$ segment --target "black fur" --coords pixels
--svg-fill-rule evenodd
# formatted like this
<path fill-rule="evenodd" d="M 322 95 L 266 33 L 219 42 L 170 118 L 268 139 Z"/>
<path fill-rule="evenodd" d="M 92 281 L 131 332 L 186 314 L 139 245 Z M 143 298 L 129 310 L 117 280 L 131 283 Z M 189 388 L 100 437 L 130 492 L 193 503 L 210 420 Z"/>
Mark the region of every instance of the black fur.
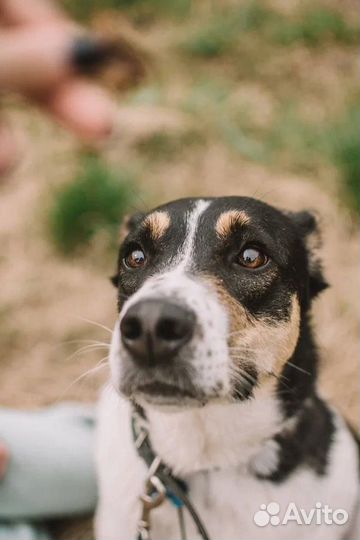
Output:
<path fill-rule="evenodd" d="M 310 256 L 306 249 L 306 236 L 315 230 L 316 222 L 312 215 L 307 212 L 296 214 L 286 214 L 262 202 L 246 197 L 227 197 L 214 200 L 202 216 L 199 224 L 194 251 L 194 272 L 212 273 L 223 281 L 229 292 L 247 307 L 252 314 L 259 317 L 284 318 L 288 315 L 289 299 L 294 292 L 298 293 L 304 311 L 310 307 L 311 299 L 327 286 L 320 265 L 311 265 Z M 186 234 L 186 217 L 196 203 L 196 199 L 182 199 L 156 208 L 169 212 L 172 225 L 160 241 L 154 242 L 142 224 L 145 214 L 136 215 L 128 221 L 129 234 L 120 250 L 117 276 L 112 280 L 119 288 L 119 296 L 132 294 L 148 276 L 161 270 L 179 250 Z M 251 273 L 234 263 L 234 258 L 246 243 L 252 243 L 264 249 L 271 258 L 270 267 Z M 226 243 L 215 236 L 215 223 L 221 213 L 233 209 L 244 210 L 250 218 L 249 227 L 236 229 Z M 140 244 L 151 256 L 151 264 L 135 274 L 124 272 L 122 260 L 133 243 Z"/>
<path fill-rule="evenodd" d="M 312 338 L 308 315 L 312 299 L 327 286 L 318 259 L 307 249 L 307 237 L 317 232 L 317 221 L 310 212 L 290 213 L 282 212 L 260 201 L 245 197 L 226 197 L 211 200 L 213 204 L 203 213 L 197 227 L 192 264 L 194 274 L 214 275 L 233 297 L 255 318 L 274 322 L 287 321 L 290 315 L 291 300 L 295 293 L 299 300 L 302 316 L 300 338 L 293 356 L 285 366 L 278 385 L 278 394 L 286 415 L 294 414 L 306 398 L 313 394 L 317 370 L 317 353 Z M 128 234 L 120 249 L 117 274 L 112 281 L 118 288 L 119 310 L 125 300 L 142 285 L 146 278 L 159 272 L 171 263 L 171 259 L 178 253 L 186 235 L 187 217 L 196 203 L 197 199 L 183 199 L 161 206 L 156 210 L 164 210 L 170 215 L 171 225 L 160 241 L 154 241 L 144 223 L 145 214 L 136 214 L 126 222 Z M 236 256 L 245 245 L 256 245 L 269 256 L 269 263 L 264 267 L 250 272 L 236 263 Z M 234 227 L 226 240 L 219 238 L 214 228 L 220 215 L 229 210 L 243 210 L 249 218 L 249 223 L 244 227 Z M 130 271 L 124 267 L 123 258 L 136 246 L 140 246 L 147 254 L 149 262 L 144 269 Z"/>
<path fill-rule="evenodd" d="M 292 356 L 285 365 L 278 380 L 277 389 L 277 394 L 282 405 L 285 416 L 290 417 L 297 413 L 303 406 L 306 399 L 311 398 L 315 395 L 315 387 L 318 370 L 318 354 L 314 342 L 308 314 L 303 316 L 300 325 L 300 335 L 294 352 Z"/>
<path fill-rule="evenodd" d="M 318 356 L 311 329 L 309 312 L 312 300 L 327 287 L 319 260 L 308 248 L 309 235 L 317 234 L 317 221 L 310 212 L 293 213 L 283 212 L 257 200 L 245 197 L 226 197 L 211 200 L 212 204 L 202 214 L 198 224 L 194 244 L 191 273 L 200 276 L 205 274 L 215 277 L 227 291 L 229 295 L 237 300 L 253 318 L 276 324 L 287 321 L 291 315 L 291 306 L 294 295 L 298 298 L 301 312 L 300 335 L 293 355 L 284 366 L 278 379 L 276 392 L 283 411 L 284 418 L 297 417 L 296 426 L 292 431 L 277 434 L 275 439 L 280 448 L 280 460 L 278 469 L 265 479 L 279 483 L 293 472 L 299 463 L 305 463 L 321 475 L 326 471 L 327 457 L 334 429 L 331 414 L 322 401 L 317 398 L 315 389 L 318 367 Z M 129 233 L 120 249 L 117 274 L 114 280 L 119 290 L 119 309 L 125 299 L 139 289 L 147 278 L 160 272 L 168 266 L 181 248 L 187 229 L 187 218 L 196 203 L 197 199 L 182 199 L 157 208 L 169 214 L 171 224 L 160 240 L 154 241 L 144 224 L 144 215 L 136 216 L 128 222 Z M 241 210 L 250 218 L 245 226 L 234 226 L 226 239 L 219 238 L 214 227 L 220 215 L 229 210 Z M 265 266 L 250 271 L 237 263 L 238 253 L 248 245 L 257 247 L 267 255 L 269 260 Z M 129 270 L 123 263 L 124 257 L 137 245 L 147 254 L 148 261 L 145 267 L 135 271 Z M 258 379 L 256 368 L 249 363 L 247 370 L 251 383 L 233 389 L 233 397 L 241 400 L 251 398 Z"/>
<path fill-rule="evenodd" d="M 326 474 L 326 469 L 328 461 L 328 456 L 334 432 L 334 426 L 331 413 L 324 403 L 318 398 L 314 396 L 308 404 L 299 411 L 295 428 L 278 434 L 273 438 L 279 446 L 279 462 L 277 468 L 268 475 L 256 475 L 260 478 L 278 483 L 283 482 L 290 474 L 294 472 L 299 465 L 305 465 L 311 468 L 320 476 Z"/>

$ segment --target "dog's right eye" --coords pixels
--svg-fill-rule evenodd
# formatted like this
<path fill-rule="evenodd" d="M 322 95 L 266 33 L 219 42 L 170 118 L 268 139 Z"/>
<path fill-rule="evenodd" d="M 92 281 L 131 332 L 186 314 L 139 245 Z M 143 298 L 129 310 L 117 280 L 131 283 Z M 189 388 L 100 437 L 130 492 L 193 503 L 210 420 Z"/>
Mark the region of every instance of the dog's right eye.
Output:
<path fill-rule="evenodd" d="M 144 267 L 146 263 L 146 256 L 144 252 L 140 246 L 133 246 L 133 247 L 124 258 L 123 261 L 124 265 L 128 268 L 135 269 Z"/>
<path fill-rule="evenodd" d="M 249 246 L 242 250 L 238 257 L 237 261 L 240 265 L 249 269 L 256 269 L 260 267 L 265 266 L 269 259 L 266 254 L 261 251 L 255 247 Z"/>

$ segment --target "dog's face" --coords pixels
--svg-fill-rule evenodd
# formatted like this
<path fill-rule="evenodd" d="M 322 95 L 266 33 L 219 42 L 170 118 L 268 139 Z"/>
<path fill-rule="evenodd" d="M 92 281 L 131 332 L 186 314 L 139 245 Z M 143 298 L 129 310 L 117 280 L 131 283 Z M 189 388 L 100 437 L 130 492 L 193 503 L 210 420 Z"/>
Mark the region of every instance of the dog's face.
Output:
<path fill-rule="evenodd" d="M 291 357 L 298 341 L 302 318 L 308 309 L 312 297 L 325 287 L 319 266 L 307 248 L 308 240 L 316 231 L 315 219 L 308 213 L 286 214 L 257 200 L 243 197 L 228 197 L 213 199 L 184 199 L 164 205 L 147 214 L 134 216 L 128 223 L 128 230 L 120 250 L 118 272 L 115 279 L 119 292 L 120 316 L 114 332 L 111 353 L 112 380 L 115 387 L 128 397 L 151 404 L 180 406 L 203 405 L 214 399 L 243 400 L 251 397 L 255 387 L 273 375 L 279 375 L 284 365 Z"/>

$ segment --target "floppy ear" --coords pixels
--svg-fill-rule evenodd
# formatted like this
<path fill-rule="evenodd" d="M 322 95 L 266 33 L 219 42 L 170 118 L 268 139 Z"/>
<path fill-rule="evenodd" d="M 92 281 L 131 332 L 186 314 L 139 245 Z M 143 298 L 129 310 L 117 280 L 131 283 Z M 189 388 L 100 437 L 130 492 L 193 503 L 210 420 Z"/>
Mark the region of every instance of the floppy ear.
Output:
<path fill-rule="evenodd" d="M 309 293 L 311 299 L 315 297 L 329 286 L 323 274 L 322 264 L 319 255 L 319 251 L 322 244 L 318 221 L 315 215 L 308 211 L 303 211 L 296 213 L 290 213 L 289 216 L 295 224 L 303 240 L 304 245 L 307 252 L 309 277 Z"/>
<path fill-rule="evenodd" d="M 131 230 L 141 223 L 145 216 L 145 214 L 141 212 L 137 212 L 137 213 L 130 215 L 125 215 L 120 227 L 119 234 L 119 238 L 121 244 Z"/>
<path fill-rule="evenodd" d="M 120 243 L 122 243 L 131 230 L 139 224 L 140 224 L 146 214 L 139 212 L 130 216 L 128 215 L 125 216 L 120 227 L 119 233 L 119 237 Z M 110 277 L 111 282 L 117 289 L 119 280 L 118 274 L 117 272 L 114 276 Z"/>
<path fill-rule="evenodd" d="M 114 274 L 116 275 L 111 276 L 109 279 L 112 284 L 115 288 L 118 288 L 119 283 L 119 279 L 118 274 Z"/>

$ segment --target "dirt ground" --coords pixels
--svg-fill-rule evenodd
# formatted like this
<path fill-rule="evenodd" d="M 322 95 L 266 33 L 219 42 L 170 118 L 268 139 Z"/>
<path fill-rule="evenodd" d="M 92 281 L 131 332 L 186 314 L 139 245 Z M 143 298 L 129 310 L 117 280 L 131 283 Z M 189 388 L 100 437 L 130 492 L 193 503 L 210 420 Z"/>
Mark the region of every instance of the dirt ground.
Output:
<path fill-rule="evenodd" d="M 94 400 L 102 381 L 106 378 L 105 368 L 73 383 L 78 378 L 107 354 L 106 349 L 75 352 L 88 344 L 84 340 L 98 340 L 108 344 L 111 332 L 96 324 L 112 328 L 116 314 L 115 292 L 107 279 L 115 267 L 115 261 L 99 262 L 96 243 L 88 257 L 66 260 L 58 257 L 53 251 L 46 234 L 46 207 L 52 188 L 67 177 L 75 141 L 36 114 L 19 112 L 15 118 L 17 126 L 31 128 L 37 135 L 33 138 L 28 137 L 24 146 L 24 159 L 13 176 L 1 186 L 0 209 L 0 239 L 2 250 L 0 261 L 1 283 L 1 375 L 0 384 L 2 405 L 21 408 L 34 408 L 61 400 Z M 168 163 L 150 171 L 145 179 L 144 192 L 153 185 L 152 204 L 189 195 L 228 195 L 238 194 L 255 196 L 280 207 L 295 210 L 306 208 L 314 209 L 320 217 L 323 234 L 322 255 L 326 276 L 332 286 L 314 304 L 314 318 L 322 360 L 322 392 L 356 424 L 358 420 L 358 307 L 359 290 L 358 271 L 359 247 L 357 231 L 337 196 L 335 182 L 329 179 L 328 185 L 320 185 L 300 177 L 275 174 L 264 167 L 236 158 L 222 146 L 214 144 L 198 151 L 180 165 Z M 107 151 L 108 159 L 114 161 L 129 152 L 133 140 L 139 132 L 139 110 L 120 107 L 118 124 L 122 129 L 121 140 L 115 141 Z M 159 111 L 154 110 L 151 117 L 160 118 L 161 130 L 164 124 Z M 142 129 L 155 129 L 147 123 Z M 139 199 L 139 208 L 146 204 Z"/>
<path fill-rule="evenodd" d="M 36 115 L 30 119 L 37 131 L 36 141 L 27 139 L 23 161 L 13 177 L 1 187 L 0 208 L 0 241 L 2 248 L 0 263 L 1 283 L 1 376 L 0 380 L 1 402 L 3 406 L 31 409 L 63 400 L 95 401 L 99 390 L 107 375 L 107 367 L 78 380 L 84 373 L 93 368 L 107 353 L 106 348 L 97 350 L 80 350 L 92 339 L 108 344 L 116 315 L 115 291 L 108 281 L 116 262 L 99 263 L 96 250 L 84 259 L 65 261 L 54 254 L 44 231 L 44 210 L 51 186 L 66 177 L 69 164 L 66 158 L 75 142 Z M 251 195 L 290 210 L 313 209 L 320 215 L 323 234 L 322 257 L 327 278 L 331 286 L 314 304 L 314 321 L 322 362 L 320 387 L 322 394 L 341 410 L 353 425 L 358 425 L 359 399 L 358 387 L 359 373 L 358 307 L 359 291 L 358 269 L 359 253 L 358 235 L 344 207 L 339 203 L 334 182 L 320 186 L 302 178 L 274 175 L 266 168 L 236 159 L 222 147 L 214 145 L 205 152 L 200 151 L 181 166 L 168 164 L 163 172 L 151 172 L 145 181 L 157 187 L 153 198 L 157 203 L 188 195 Z M 88 538 L 89 525 L 76 524 L 74 528 L 63 528 L 62 523 L 56 531 L 58 538 Z M 122 142 L 116 145 L 127 147 L 134 135 L 131 129 L 126 133 L 124 121 Z M 16 116 L 16 125 L 29 125 L 29 113 Z M 109 159 L 113 159 L 114 148 L 109 150 Z M 139 200 L 139 208 L 145 204 Z"/>

